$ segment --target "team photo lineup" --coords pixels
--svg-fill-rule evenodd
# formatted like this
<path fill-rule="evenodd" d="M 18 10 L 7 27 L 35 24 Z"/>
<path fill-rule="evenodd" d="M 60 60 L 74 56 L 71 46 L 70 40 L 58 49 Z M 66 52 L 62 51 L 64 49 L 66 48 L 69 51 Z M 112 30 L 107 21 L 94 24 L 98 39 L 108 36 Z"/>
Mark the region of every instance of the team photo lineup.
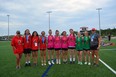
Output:
<path fill-rule="evenodd" d="M 55 35 L 52 35 L 52 31 L 51 28 L 48 32 L 49 35 L 46 38 L 45 31 L 43 31 L 42 30 L 41 35 L 38 35 L 37 31 L 35 31 L 31 34 L 29 29 L 26 29 L 24 33 L 24 35 L 21 35 L 20 31 L 16 31 L 16 35 L 12 38 L 11 44 L 14 54 L 16 57 L 16 69 L 20 69 L 22 65 L 21 66 L 20 61 L 23 53 L 25 57 L 25 67 L 30 66 L 38 66 L 36 65 L 41 64 L 41 66 L 46 66 L 48 63 L 48 65 L 55 64 L 71 64 L 75 64 L 76 61 L 81 65 L 85 64 L 90 65 L 97 66 L 98 68 L 99 64 L 99 49 L 101 45 L 101 40 L 100 35 L 96 33 L 96 28 L 92 28 L 90 36 L 88 32 L 89 31 L 84 31 L 83 36 L 81 32 L 77 32 L 77 34 L 74 34 L 73 28 L 69 30 L 70 33 L 67 37 L 67 32 L 65 31 L 62 32 L 62 34 L 61 36 L 59 30 L 57 30 L 55 31 Z M 38 51 L 40 51 L 40 57 L 38 57 Z M 38 63 L 38 59 L 42 60 L 41 61 L 41 63 Z M 84 54 L 84 59 L 82 59 L 82 54 Z M 83 61 L 82 60 L 84 60 L 84 64 Z M 32 62 L 31 60 L 32 57 Z"/>
<path fill-rule="evenodd" d="M 0 77 L 116 77 L 116 0 L 0 0 Z"/>

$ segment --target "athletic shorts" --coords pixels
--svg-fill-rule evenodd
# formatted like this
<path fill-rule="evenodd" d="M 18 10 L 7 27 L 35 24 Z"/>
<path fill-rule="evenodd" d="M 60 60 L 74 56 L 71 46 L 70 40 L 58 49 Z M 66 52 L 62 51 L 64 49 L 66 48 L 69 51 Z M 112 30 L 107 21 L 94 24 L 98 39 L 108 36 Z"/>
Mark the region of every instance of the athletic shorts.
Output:
<path fill-rule="evenodd" d="M 97 50 L 98 46 L 99 45 L 93 45 L 95 46 L 90 46 L 90 50 Z"/>
<path fill-rule="evenodd" d="M 54 50 L 54 48 L 46 48 L 49 50 Z"/>
<path fill-rule="evenodd" d="M 40 51 L 45 50 L 47 49 L 40 49 Z"/>
<path fill-rule="evenodd" d="M 32 52 L 34 52 L 38 51 L 38 49 L 36 50 L 32 50 Z"/>
<path fill-rule="evenodd" d="M 68 49 L 75 49 L 75 47 L 68 47 Z"/>
<path fill-rule="evenodd" d="M 82 50 L 76 50 L 79 51 L 84 51 Z"/>
<path fill-rule="evenodd" d="M 61 48 L 55 48 L 55 50 L 61 50 Z"/>
<path fill-rule="evenodd" d="M 86 51 L 91 50 L 89 49 L 83 49 Z"/>
<path fill-rule="evenodd" d="M 31 49 L 29 47 L 28 49 L 24 49 L 24 54 L 30 54 L 31 53 Z"/>
<path fill-rule="evenodd" d="M 62 48 L 62 50 L 68 50 L 68 48 Z"/>

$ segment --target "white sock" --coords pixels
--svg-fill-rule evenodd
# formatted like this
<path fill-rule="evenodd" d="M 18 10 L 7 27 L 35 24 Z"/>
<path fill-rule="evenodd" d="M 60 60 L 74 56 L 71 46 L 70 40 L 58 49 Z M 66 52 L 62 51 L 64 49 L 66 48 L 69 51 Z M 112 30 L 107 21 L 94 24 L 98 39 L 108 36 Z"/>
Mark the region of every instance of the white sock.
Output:
<path fill-rule="evenodd" d="M 72 61 L 72 58 L 70 58 L 70 61 Z"/>
<path fill-rule="evenodd" d="M 73 58 L 73 61 L 75 61 L 75 58 Z"/>
<path fill-rule="evenodd" d="M 59 62 L 60 64 L 60 60 L 59 58 Z"/>
<path fill-rule="evenodd" d="M 27 62 L 30 63 L 30 61 Z"/>
<path fill-rule="evenodd" d="M 58 59 L 56 59 L 56 63 L 58 63 Z"/>
<path fill-rule="evenodd" d="M 28 64 L 27 60 L 25 63 Z"/>

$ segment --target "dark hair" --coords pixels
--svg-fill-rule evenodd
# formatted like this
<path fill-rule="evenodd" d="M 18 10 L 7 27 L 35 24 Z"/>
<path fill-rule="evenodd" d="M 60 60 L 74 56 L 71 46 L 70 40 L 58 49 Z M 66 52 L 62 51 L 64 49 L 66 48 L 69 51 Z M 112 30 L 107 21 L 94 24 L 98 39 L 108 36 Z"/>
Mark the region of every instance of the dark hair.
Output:
<path fill-rule="evenodd" d="M 20 33 L 19 29 L 17 32 L 16 30 L 16 34 L 20 34 Z"/>
<path fill-rule="evenodd" d="M 70 32 L 72 30 L 73 32 L 73 29 L 69 29 Z"/>
<path fill-rule="evenodd" d="M 56 30 L 55 33 L 60 31 L 58 30 Z"/>
<path fill-rule="evenodd" d="M 40 33 L 43 34 L 41 33 L 44 32 L 45 35 L 45 31 L 41 31 L 43 32 Z"/>
<path fill-rule="evenodd" d="M 73 31 L 73 35 L 75 38 L 75 34 L 73 29 L 70 29 L 68 30 L 71 31 L 72 30 Z"/>
<path fill-rule="evenodd" d="M 36 32 L 35 30 L 32 34 L 32 38 L 34 35 L 35 32 L 37 37 L 38 35 L 37 30 Z"/>
<path fill-rule="evenodd" d="M 52 31 L 50 28 L 49 31 Z"/>
<path fill-rule="evenodd" d="M 30 30 L 29 29 L 26 29 L 24 33 L 24 35 L 26 35 L 26 31 L 28 30 L 30 35 Z"/>

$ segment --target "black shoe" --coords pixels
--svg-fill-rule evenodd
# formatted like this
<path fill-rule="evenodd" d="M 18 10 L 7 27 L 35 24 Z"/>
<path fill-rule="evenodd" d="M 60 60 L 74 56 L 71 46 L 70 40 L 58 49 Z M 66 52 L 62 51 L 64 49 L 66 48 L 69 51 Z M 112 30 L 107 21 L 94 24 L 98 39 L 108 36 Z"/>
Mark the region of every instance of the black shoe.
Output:
<path fill-rule="evenodd" d="M 99 67 L 99 64 L 94 65 L 97 67 Z"/>
<path fill-rule="evenodd" d="M 72 64 L 72 61 L 70 61 L 70 64 Z"/>
<path fill-rule="evenodd" d="M 16 66 L 16 69 L 19 69 L 19 66 Z"/>
<path fill-rule="evenodd" d="M 91 64 L 94 66 L 97 64 L 95 63 Z"/>
<path fill-rule="evenodd" d="M 35 66 L 37 66 L 37 63 L 32 64 Z"/>
<path fill-rule="evenodd" d="M 66 64 L 68 64 L 67 60 L 65 63 Z"/>
<path fill-rule="evenodd" d="M 31 63 L 28 63 L 28 66 L 31 66 Z"/>
<path fill-rule="evenodd" d="M 29 66 L 27 65 L 29 64 L 25 63 L 25 67 Z"/>
<path fill-rule="evenodd" d="M 16 69 L 21 69 L 21 67 L 20 66 L 16 66 Z"/>
<path fill-rule="evenodd" d="M 73 61 L 73 64 L 75 64 L 75 61 Z"/>

